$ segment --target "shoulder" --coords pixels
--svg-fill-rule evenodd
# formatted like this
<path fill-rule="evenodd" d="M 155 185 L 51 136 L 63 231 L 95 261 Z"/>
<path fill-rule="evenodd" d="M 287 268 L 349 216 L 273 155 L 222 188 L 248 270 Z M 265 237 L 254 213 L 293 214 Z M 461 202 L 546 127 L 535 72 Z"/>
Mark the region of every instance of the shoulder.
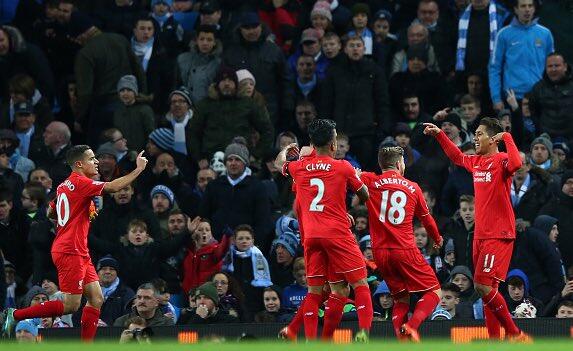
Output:
<path fill-rule="evenodd" d="M 552 34 L 550 30 L 546 27 L 540 24 L 536 24 L 535 28 L 538 32 L 548 36 L 552 37 Z"/>

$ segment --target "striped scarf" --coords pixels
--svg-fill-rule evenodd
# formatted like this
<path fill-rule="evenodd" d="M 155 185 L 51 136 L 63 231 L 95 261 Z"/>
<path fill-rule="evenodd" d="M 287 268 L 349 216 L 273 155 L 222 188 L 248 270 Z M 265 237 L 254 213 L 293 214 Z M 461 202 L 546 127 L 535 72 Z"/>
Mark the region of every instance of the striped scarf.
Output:
<path fill-rule="evenodd" d="M 456 71 L 463 71 L 465 68 L 465 60 L 467 41 L 468 28 L 472 9 L 472 5 L 470 3 L 461 16 L 459 21 L 458 32 L 459 33 L 457 46 L 456 63 Z M 498 30 L 498 26 L 501 27 L 502 23 L 501 19 L 499 24 L 496 7 L 496 3 L 492 0 L 490 2 L 488 11 L 489 15 L 490 38 L 489 45 L 490 55 L 493 50 Z"/>

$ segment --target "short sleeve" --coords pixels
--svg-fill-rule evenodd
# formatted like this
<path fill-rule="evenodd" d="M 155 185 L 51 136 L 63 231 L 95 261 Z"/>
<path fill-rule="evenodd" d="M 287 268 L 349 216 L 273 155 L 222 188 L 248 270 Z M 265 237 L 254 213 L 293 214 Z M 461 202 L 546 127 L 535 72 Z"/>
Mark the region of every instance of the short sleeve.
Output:
<path fill-rule="evenodd" d="M 100 181 L 92 180 L 86 177 L 77 178 L 79 182 L 78 186 L 81 194 L 86 197 L 91 197 L 101 195 L 106 183 Z"/>
<path fill-rule="evenodd" d="M 357 174 L 356 175 L 356 170 L 351 166 L 349 162 L 345 161 L 344 160 L 343 164 L 345 168 L 345 173 L 347 176 L 348 183 L 353 192 L 355 192 L 359 190 L 364 184 Z"/>

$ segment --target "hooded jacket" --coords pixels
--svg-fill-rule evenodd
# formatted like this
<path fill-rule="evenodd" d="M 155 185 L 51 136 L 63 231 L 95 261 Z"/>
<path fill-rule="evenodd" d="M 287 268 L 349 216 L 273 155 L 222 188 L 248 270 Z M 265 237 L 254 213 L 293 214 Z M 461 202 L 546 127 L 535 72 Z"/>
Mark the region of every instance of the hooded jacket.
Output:
<path fill-rule="evenodd" d="M 513 314 L 515 313 L 515 309 L 522 303 L 527 302 L 531 303 L 537 310 L 537 314 L 541 314 L 544 306 L 542 302 L 538 299 L 530 295 L 530 283 L 528 277 L 522 270 L 518 269 L 513 269 L 507 274 L 506 282 L 513 277 L 518 277 L 523 281 L 524 285 L 524 295 L 522 299 L 518 301 L 513 300 L 509 295 L 509 293 L 505 294 L 505 298 L 507 302 L 509 311 Z"/>
<path fill-rule="evenodd" d="M 557 239 L 557 244 L 561 253 L 566 268 L 573 265 L 573 198 L 560 191 L 560 194 L 552 201 L 542 207 L 539 213 L 541 215 L 548 215 L 555 218 L 559 221 L 559 225 L 560 233 Z"/>

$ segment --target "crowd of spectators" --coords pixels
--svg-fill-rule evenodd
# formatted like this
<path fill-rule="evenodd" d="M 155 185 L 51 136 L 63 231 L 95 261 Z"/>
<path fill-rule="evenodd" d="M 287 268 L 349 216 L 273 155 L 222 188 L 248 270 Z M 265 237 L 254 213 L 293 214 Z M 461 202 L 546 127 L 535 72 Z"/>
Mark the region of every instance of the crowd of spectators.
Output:
<path fill-rule="evenodd" d="M 306 278 L 298 224 L 292 210 L 292 183 L 272 163 L 281 148 L 293 142 L 308 145 L 307 125 L 315 118 L 331 118 L 338 124 L 338 158 L 365 170 L 375 170 L 378 145 L 399 145 L 405 149 L 406 177 L 418 182 L 446 241 L 443 250 L 435 250 L 423 226 L 415 226 L 415 242 L 442 282 L 443 298 L 432 319 L 483 318 L 483 304 L 473 289 L 472 249 L 474 214 L 472 174 L 452 165 L 435 140 L 422 134 L 422 123 L 434 121 L 465 154 L 475 153 L 473 134 L 482 117 L 497 117 L 521 150 L 523 163 L 510 185 L 518 232 L 510 271 L 501 289 L 515 318 L 548 317 L 573 318 L 573 309 L 573 75 L 569 64 L 573 59 L 573 2 L 566 0 L 468 0 L 34 0 L 0 2 L 0 265 L 0 307 L 20 307 L 62 297 L 49 252 L 56 230 L 45 214 L 59 184 L 71 173 L 64 156 L 71 145 L 90 144 L 99 160 L 100 180 L 109 181 L 134 169 L 136 154 L 143 149 L 151 164 L 137 182 L 111 195 L 93 199 L 99 211 L 90 228 L 89 245 L 105 298 L 99 323 L 103 326 L 152 326 L 202 323 L 285 322 L 291 319 L 305 294 Z M 366 259 L 377 320 L 391 320 L 392 298 L 372 259 L 366 208 L 350 195 L 346 202 L 356 224 L 353 230 Z M 21 322 L 16 331 L 25 337 L 37 333 L 37 327 L 69 327 L 80 324 L 76 314 L 46 320 Z M 351 295 L 344 316 L 355 318 Z M 447 117 L 436 112 L 449 107 Z"/>

